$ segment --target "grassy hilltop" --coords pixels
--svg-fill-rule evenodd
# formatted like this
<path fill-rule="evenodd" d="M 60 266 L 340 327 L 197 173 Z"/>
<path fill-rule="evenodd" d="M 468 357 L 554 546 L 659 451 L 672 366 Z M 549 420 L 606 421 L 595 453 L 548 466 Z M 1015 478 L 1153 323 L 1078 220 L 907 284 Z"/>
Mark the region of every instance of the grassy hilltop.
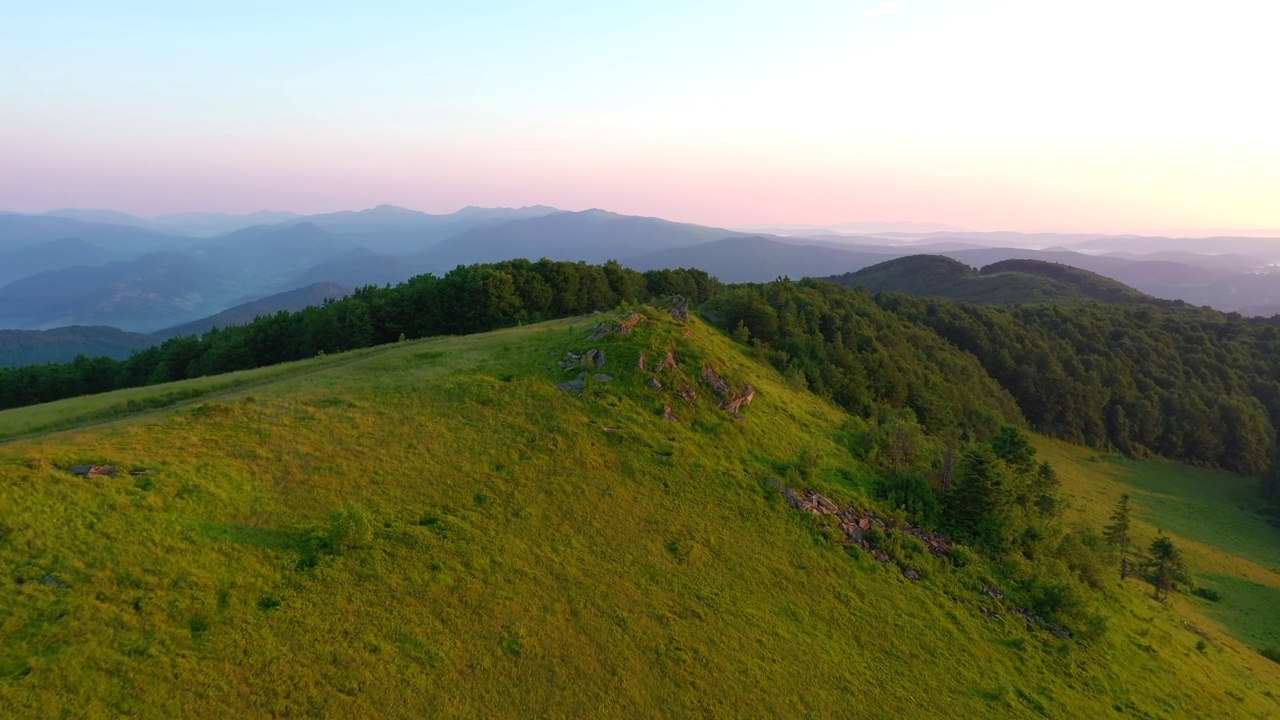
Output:
<path fill-rule="evenodd" d="M 1178 541 L 1199 579 L 1224 595 L 1218 604 L 1179 594 L 1170 605 L 1153 602 L 1141 581 L 1113 582 L 1094 599 L 1108 629 L 1086 640 L 1063 640 L 1028 625 L 982 589 L 1003 571 L 979 560 L 963 567 L 925 553 L 910 558 L 921 579 L 836 543 L 816 516 L 786 506 L 782 483 L 818 490 L 838 502 L 866 506 L 873 473 L 851 448 L 849 415 L 784 378 L 744 346 L 695 319 L 685 326 L 648 309 L 633 333 L 588 339 L 602 316 L 532 325 L 479 335 L 413 341 L 256 370 L 0 412 L 0 531 L 0 559 L 12 579 L 0 591 L 0 707 L 14 717 L 307 717 L 1268 717 L 1280 712 L 1280 668 L 1250 648 L 1280 645 L 1280 626 L 1260 612 L 1280 594 L 1279 533 L 1243 508 L 1244 480 L 1225 473 L 1105 457 L 1055 441 L 1036 439 L 1041 457 L 1058 467 L 1070 505 L 1060 523 L 1100 525 L 1122 491 L 1133 494 L 1142 548 L 1160 527 Z M 750 382 L 757 396 L 737 417 L 725 411 L 699 375 L 710 365 L 736 389 Z M 604 351 L 605 367 L 588 370 L 581 395 L 556 388 L 578 374 L 559 367 L 567 352 Z M 88 479 L 65 472 L 75 464 L 113 464 L 115 476 Z M 654 372 L 668 350 L 680 355 L 680 365 Z"/>

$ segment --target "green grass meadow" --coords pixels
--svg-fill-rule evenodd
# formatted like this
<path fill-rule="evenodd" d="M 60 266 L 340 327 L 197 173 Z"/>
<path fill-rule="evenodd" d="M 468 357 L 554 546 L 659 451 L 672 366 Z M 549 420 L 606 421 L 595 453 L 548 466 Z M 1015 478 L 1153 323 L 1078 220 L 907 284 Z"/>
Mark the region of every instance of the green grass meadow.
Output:
<path fill-rule="evenodd" d="M 0 587 L 0 708 L 10 717 L 512 717 L 1091 718 L 1270 717 L 1280 714 L 1280 668 L 1251 648 L 1280 642 L 1272 604 L 1280 581 L 1277 531 L 1252 512 L 1246 479 L 1160 463 L 1095 458 L 1092 452 L 1037 438 L 1042 455 L 1057 466 L 1073 502 L 1067 521 L 1100 524 L 1121 492 L 1132 493 L 1145 546 L 1158 526 L 1176 537 L 1198 579 L 1224 594 L 1219 604 L 1179 594 L 1169 605 L 1153 602 L 1137 581 L 1106 590 L 1110 629 L 1088 645 L 1059 640 L 1013 618 L 989 619 L 983 571 L 923 557 L 920 582 L 833 543 L 813 517 L 787 508 L 777 485 L 787 473 L 843 502 L 863 502 L 868 474 L 842 442 L 845 413 L 787 382 L 748 350 L 695 319 L 685 327 L 652 310 L 633 334 L 587 340 L 598 315 L 464 337 L 414 341 L 265 369 L 0 413 L 0 523 L 0 560 L 11 580 Z M 576 375 L 557 366 L 566 351 L 604 350 L 612 383 L 588 380 L 581 396 L 555 389 Z M 724 412 L 698 376 L 708 364 L 736 386 L 749 381 L 759 393 L 739 419 Z M 354 504 L 370 519 L 371 536 L 335 553 L 324 542 L 333 511 Z M 113 464 L 117 476 L 85 480 L 59 469 L 78 463 Z M 658 375 L 651 370 L 669 349 L 683 364 Z"/>

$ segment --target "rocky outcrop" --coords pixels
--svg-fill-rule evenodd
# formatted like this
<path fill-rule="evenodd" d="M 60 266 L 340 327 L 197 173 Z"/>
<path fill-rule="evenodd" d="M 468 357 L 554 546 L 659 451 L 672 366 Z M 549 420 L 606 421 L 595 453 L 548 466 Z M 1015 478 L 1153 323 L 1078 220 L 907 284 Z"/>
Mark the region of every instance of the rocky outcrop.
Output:
<path fill-rule="evenodd" d="M 715 372 L 713 368 L 707 365 L 699 378 L 722 397 L 721 408 L 733 414 L 737 414 L 743 406 L 750 404 L 754 399 L 756 391 L 750 384 L 745 384 L 741 391 L 734 391 L 726 380 Z"/>
<path fill-rule="evenodd" d="M 743 406 L 750 404 L 755 396 L 755 389 L 749 384 L 745 384 L 742 392 L 725 398 L 721 406 L 730 413 L 737 414 Z"/>
<path fill-rule="evenodd" d="M 845 537 L 846 542 L 868 548 L 868 544 L 864 538 L 864 534 L 873 527 L 884 529 L 886 525 L 882 518 L 869 511 L 859 511 L 851 506 L 841 507 L 821 494 L 812 491 L 801 492 L 791 488 L 784 488 L 783 493 L 788 504 L 795 509 L 822 515 L 835 515 L 840 521 L 840 527 Z M 898 527 L 903 534 L 920 540 L 932 554 L 939 557 L 950 555 L 953 545 L 947 538 L 920 527 L 905 523 Z"/>
<path fill-rule="evenodd" d="M 625 318 L 615 323 L 602 323 L 600 326 L 596 327 L 589 337 L 590 340 L 594 341 L 602 339 L 610 334 L 627 335 L 644 319 L 643 315 L 637 312 L 633 312 Z"/>
<path fill-rule="evenodd" d="M 859 511 L 851 506 L 842 507 L 819 493 L 812 491 L 806 492 L 783 486 L 782 491 L 787 504 L 794 509 L 838 518 L 845 542 L 866 549 L 878 563 L 892 562 L 892 558 L 883 548 L 871 547 L 863 535 L 873 528 L 886 529 L 884 520 L 870 511 Z M 905 523 L 896 526 L 898 532 L 921 541 L 931 553 L 938 557 L 950 556 L 954 546 L 949 539 L 928 529 Z M 1072 635 L 1069 630 L 1023 608 L 1004 606 L 1009 613 L 1023 619 L 1029 629 L 1043 629 L 1059 639 L 1071 639 Z M 1005 606 L 1005 596 L 1003 592 L 991 585 L 984 585 L 981 593 Z M 902 571 L 903 577 L 910 581 L 921 581 L 920 571 L 905 566 Z M 1001 619 L 1002 613 L 985 607 L 980 607 L 981 614 L 994 619 Z"/>
<path fill-rule="evenodd" d="M 668 369 L 676 367 L 681 363 L 678 355 L 671 351 L 668 351 L 657 367 L 656 372 L 661 373 Z"/>
<path fill-rule="evenodd" d="M 730 392 L 730 388 L 727 382 L 713 370 L 710 366 L 706 366 L 700 377 L 700 379 L 718 393 L 723 395 Z"/>
<path fill-rule="evenodd" d="M 606 358 L 602 350 L 592 348 L 584 354 L 583 359 L 588 365 L 598 369 L 604 366 L 607 362 Z"/>
<path fill-rule="evenodd" d="M 689 317 L 687 299 L 679 295 L 674 295 L 669 298 L 670 305 L 668 311 L 672 318 L 679 322 L 684 323 L 688 321 Z"/>
<path fill-rule="evenodd" d="M 674 414 L 670 405 L 663 405 L 663 415 L 664 419 L 671 421 L 676 421 Z"/>

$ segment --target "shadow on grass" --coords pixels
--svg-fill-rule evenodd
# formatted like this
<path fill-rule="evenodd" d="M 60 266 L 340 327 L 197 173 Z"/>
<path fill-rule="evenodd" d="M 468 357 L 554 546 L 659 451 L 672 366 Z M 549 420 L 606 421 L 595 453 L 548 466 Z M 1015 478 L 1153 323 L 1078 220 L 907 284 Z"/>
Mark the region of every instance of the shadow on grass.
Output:
<path fill-rule="evenodd" d="M 1256 511 L 1263 504 L 1253 488 L 1256 481 L 1216 471 L 1207 471 L 1183 466 L 1140 464 L 1124 459 L 1107 461 L 1118 471 L 1114 475 L 1116 480 L 1132 489 L 1136 516 L 1156 527 L 1172 534 L 1206 544 L 1273 570 L 1280 570 L 1280 528 L 1271 525 Z"/>
<path fill-rule="evenodd" d="M 296 569 L 301 571 L 311 569 L 319 565 L 321 556 L 329 550 L 326 539 L 320 531 L 314 528 L 275 528 L 239 525 L 214 522 L 204 522 L 195 524 L 195 529 L 209 539 L 285 553 L 297 553 Z"/>
<path fill-rule="evenodd" d="M 1199 584 L 1220 593 L 1221 599 L 1216 602 L 1197 600 L 1206 610 L 1206 614 L 1223 624 L 1234 637 L 1258 650 L 1280 646 L 1280 613 L 1275 612 L 1280 606 L 1280 587 L 1264 585 L 1240 577 L 1217 574 L 1203 574 L 1198 579 Z"/>

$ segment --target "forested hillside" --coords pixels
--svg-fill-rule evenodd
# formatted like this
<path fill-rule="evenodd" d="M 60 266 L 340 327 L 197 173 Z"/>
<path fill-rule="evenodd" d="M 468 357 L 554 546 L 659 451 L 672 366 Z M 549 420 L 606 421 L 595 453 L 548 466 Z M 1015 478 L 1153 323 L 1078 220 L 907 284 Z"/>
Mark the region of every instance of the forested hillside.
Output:
<path fill-rule="evenodd" d="M 853 272 L 826 278 L 833 282 L 849 287 L 863 287 L 872 292 L 901 292 L 912 295 L 943 298 L 958 301 L 997 305 L 1068 302 L 1091 300 L 1110 302 L 1157 302 L 1159 301 L 1121 283 L 1093 272 L 1062 264 L 1031 259 L 1009 259 L 993 263 L 977 270 L 959 261 L 940 255 L 912 255 L 890 260 Z"/>
<path fill-rule="evenodd" d="M 936 341 L 976 359 L 990 378 L 1015 399 L 1023 417 L 1037 430 L 1074 443 L 1113 448 L 1139 456 L 1158 455 L 1197 465 L 1224 468 L 1255 476 L 1267 472 L 1280 420 L 1280 323 L 1181 305 L 1117 304 L 1090 302 L 996 308 L 888 293 L 872 296 L 864 290 L 841 291 L 817 280 L 737 287 L 712 303 L 723 310 L 722 325 L 731 331 L 741 325 L 781 370 L 803 375 L 813 388 L 857 413 L 863 401 L 841 389 L 845 385 L 866 390 L 871 387 L 855 373 L 839 371 L 844 351 L 865 352 L 836 318 L 852 313 L 863 323 L 879 312 L 937 335 L 914 335 L 910 343 L 927 350 Z M 927 424 L 936 424 L 923 396 L 936 403 L 950 393 L 983 398 L 999 397 L 982 382 L 952 372 L 929 393 L 909 392 L 905 403 Z M 807 321 L 794 307 L 825 313 L 816 323 Z M 874 337 L 881 343 L 906 336 L 882 333 Z M 909 376 L 913 366 L 899 366 L 896 372 Z"/>

